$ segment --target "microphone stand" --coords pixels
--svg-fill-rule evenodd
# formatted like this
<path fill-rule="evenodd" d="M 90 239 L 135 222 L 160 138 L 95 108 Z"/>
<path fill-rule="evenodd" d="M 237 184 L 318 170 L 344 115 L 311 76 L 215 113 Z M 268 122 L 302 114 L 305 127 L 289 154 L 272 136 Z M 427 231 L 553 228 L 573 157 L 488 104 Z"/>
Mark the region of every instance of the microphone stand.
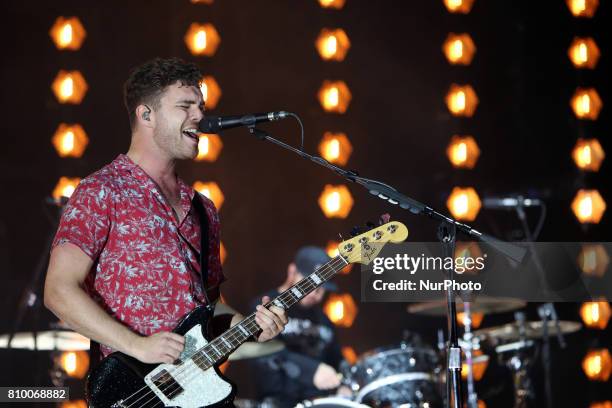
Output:
<path fill-rule="evenodd" d="M 248 126 L 250 133 L 260 140 L 264 140 L 277 145 L 334 172 L 349 181 L 360 185 L 379 198 L 408 211 L 416 215 L 425 215 L 439 223 L 437 236 L 442 245 L 445 256 L 454 257 L 457 230 L 468 236 L 489 244 L 497 250 L 517 262 L 521 262 L 525 254 L 525 249 L 512 244 L 501 241 L 491 236 L 482 233 L 469 226 L 444 215 L 425 205 L 401 193 L 396 189 L 382 182 L 362 177 L 355 172 L 346 170 L 332 164 L 320 157 L 311 155 L 272 137 L 266 132 L 253 126 Z M 461 350 L 458 343 L 457 332 L 457 317 L 454 291 L 449 287 L 447 291 L 447 299 L 449 342 L 447 348 L 447 406 L 455 408 L 463 408 L 460 374 L 461 368 Z M 449 277 L 454 280 L 454 267 L 449 272 Z"/>

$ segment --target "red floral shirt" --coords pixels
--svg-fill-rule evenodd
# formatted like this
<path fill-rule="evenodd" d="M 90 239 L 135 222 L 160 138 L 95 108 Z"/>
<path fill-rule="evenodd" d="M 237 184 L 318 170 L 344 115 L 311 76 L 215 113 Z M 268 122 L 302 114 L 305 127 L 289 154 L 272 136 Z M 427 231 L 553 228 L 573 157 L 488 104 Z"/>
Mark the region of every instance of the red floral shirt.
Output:
<path fill-rule="evenodd" d="M 114 317 L 142 335 L 172 330 L 183 316 L 195 307 L 206 302 L 202 292 L 199 259 L 201 242 L 199 218 L 191 203 L 196 192 L 180 179 L 180 205 L 187 216 L 178 224 L 170 207 L 151 178 L 125 155 L 119 155 L 114 161 L 81 181 L 65 208 L 52 247 L 68 242 L 77 246 L 95 262 L 85 282 L 85 288 L 95 301 Z M 199 194 L 208 216 L 209 268 L 207 285 L 210 299 L 224 279 L 220 259 L 219 218 L 213 202 Z M 113 350 L 101 344 L 102 355 L 106 355 Z"/>

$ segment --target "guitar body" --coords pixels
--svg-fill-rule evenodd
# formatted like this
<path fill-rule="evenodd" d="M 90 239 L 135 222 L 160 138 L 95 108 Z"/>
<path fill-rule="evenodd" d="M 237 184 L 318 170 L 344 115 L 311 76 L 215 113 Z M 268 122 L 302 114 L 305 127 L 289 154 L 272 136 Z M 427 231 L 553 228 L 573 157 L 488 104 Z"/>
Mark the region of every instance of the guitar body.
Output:
<path fill-rule="evenodd" d="M 221 374 L 216 365 L 203 371 L 188 358 L 210 341 L 208 334 L 208 326 L 212 316 L 205 307 L 200 306 L 185 316 L 172 332 L 185 336 L 185 348 L 179 359 L 185 363 L 178 371 L 173 364 L 145 364 L 132 357 L 119 352 L 112 353 L 102 360 L 91 372 L 88 377 L 86 391 L 89 408 L 128 407 L 179 407 L 184 408 L 215 407 L 232 407 L 236 388 L 234 384 Z"/>

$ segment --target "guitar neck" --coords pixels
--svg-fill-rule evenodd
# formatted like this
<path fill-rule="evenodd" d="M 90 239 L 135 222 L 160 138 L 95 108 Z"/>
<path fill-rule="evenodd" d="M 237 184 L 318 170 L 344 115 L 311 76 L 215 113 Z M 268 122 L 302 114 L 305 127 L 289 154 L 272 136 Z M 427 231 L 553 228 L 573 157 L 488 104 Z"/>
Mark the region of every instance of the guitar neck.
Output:
<path fill-rule="evenodd" d="M 194 362 L 204 370 L 216 364 L 225 358 L 251 337 L 259 333 L 260 329 L 255 320 L 255 312 L 246 317 L 239 323 L 233 326 L 218 337 L 196 352 L 191 358 Z M 345 258 L 339 255 L 320 267 L 312 273 L 288 289 L 281 293 L 263 307 L 269 308 L 274 305 L 287 310 L 297 303 L 306 296 L 329 280 L 345 267 L 349 263 Z"/>

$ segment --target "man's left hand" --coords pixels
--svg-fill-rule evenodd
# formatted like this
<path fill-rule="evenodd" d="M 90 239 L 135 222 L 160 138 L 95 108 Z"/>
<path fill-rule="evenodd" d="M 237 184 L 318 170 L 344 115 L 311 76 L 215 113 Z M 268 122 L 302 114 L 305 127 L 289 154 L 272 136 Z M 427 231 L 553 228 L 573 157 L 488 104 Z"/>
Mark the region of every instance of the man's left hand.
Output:
<path fill-rule="evenodd" d="M 284 328 L 288 321 L 285 310 L 276 306 L 272 306 L 268 309 L 263 306 L 263 304 L 270 302 L 270 298 L 267 296 L 262 297 L 262 305 L 259 305 L 256 308 L 255 320 L 258 325 L 262 330 L 262 331 L 257 339 L 258 342 L 264 342 L 273 338 L 283 331 Z"/>

